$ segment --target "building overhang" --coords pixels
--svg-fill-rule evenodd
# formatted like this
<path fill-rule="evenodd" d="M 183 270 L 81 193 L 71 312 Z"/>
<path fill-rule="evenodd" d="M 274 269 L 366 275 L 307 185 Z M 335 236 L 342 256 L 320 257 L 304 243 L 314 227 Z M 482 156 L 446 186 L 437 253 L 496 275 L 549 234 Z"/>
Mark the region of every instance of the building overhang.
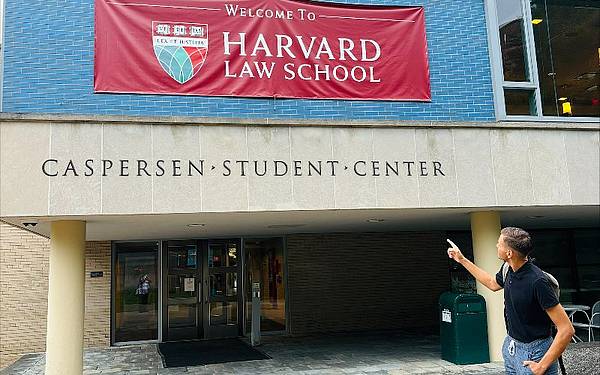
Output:
<path fill-rule="evenodd" d="M 84 220 L 87 224 L 87 241 L 113 240 L 145 240 L 232 237 L 265 237 L 301 233 L 366 232 L 429 231 L 455 231 L 470 230 L 470 213 L 480 211 L 495 211 L 500 213 L 503 226 L 517 226 L 529 229 L 600 227 L 600 206 L 565 206 L 539 207 L 489 207 L 485 208 L 405 209 L 314 210 L 298 211 L 181 213 L 140 215 L 105 215 L 3 218 L 3 221 L 46 237 L 50 237 L 50 222 L 58 220 Z"/>
<path fill-rule="evenodd" d="M 17 226 L 32 218 L 40 222 L 30 229 L 48 236 L 49 221 L 72 218 L 87 220 L 89 240 L 266 235 L 307 232 L 469 229 L 468 213 L 483 210 L 500 211 L 505 222 L 526 227 L 597 226 L 600 203 L 599 124 L 488 123 L 380 122 L 310 122 L 262 119 L 258 120 L 154 118 L 18 114 L 0 114 L 0 218 Z"/>

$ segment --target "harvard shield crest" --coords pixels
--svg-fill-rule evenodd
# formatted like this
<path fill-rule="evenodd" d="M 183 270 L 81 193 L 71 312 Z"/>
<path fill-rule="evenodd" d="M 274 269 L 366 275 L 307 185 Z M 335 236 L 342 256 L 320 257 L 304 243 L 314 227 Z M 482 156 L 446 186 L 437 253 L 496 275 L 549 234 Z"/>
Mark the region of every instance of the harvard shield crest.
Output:
<path fill-rule="evenodd" d="M 152 21 L 152 28 L 153 46 L 156 58 L 165 72 L 172 78 L 180 84 L 184 84 L 197 74 L 201 68 L 206 58 L 208 50 L 208 25 L 191 23 Z"/>

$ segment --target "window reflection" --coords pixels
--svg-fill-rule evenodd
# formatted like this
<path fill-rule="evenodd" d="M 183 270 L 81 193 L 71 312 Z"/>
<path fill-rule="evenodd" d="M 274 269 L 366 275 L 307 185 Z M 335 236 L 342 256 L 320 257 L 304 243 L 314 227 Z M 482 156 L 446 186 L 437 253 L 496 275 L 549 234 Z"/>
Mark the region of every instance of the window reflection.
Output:
<path fill-rule="evenodd" d="M 228 272 L 226 273 L 216 273 L 210 275 L 210 289 L 212 297 L 219 296 L 237 296 L 237 272 Z"/>
<path fill-rule="evenodd" d="M 261 331 L 276 331 L 285 330 L 286 326 L 285 315 L 285 287 L 283 247 L 283 241 L 280 237 L 271 239 L 249 239 L 244 242 L 247 272 L 245 274 L 246 314 L 246 327 L 249 332 L 251 325 L 252 292 L 251 294 L 252 283 L 256 282 L 260 283 L 261 307 Z"/>
<path fill-rule="evenodd" d="M 114 270 L 115 293 L 114 302 L 115 342 L 121 342 L 157 339 L 158 327 L 158 280 L 157 276 L 158 250 L 158 243 L 117 243 Z"/>
<path fill-rule="evenodd" d="M 536 115 L 535 111 L 534 90 L 525 90 L 505 89 L 504 92 L 505 97 L 506 113 L 509 115 Z"/>
<path fill-rule="evenodd" d="M 600 2 L 575 0 L 570 2 L 554 0 L 531 0 L 531 13 L 534 20 L 533 26 L 543 111 L 544 116 L 600 116 L 600 53 L 598 39 L 600 32 Z"/>
<path fill-rule="evenodd" d="M 600 230 L 592 230 L 583 230 L 575 232 L 574 238 L 575 246 L 577 250 L 576 259 L 578 266 L 578 282 L 581 292 L 588 293 L 594 295 L 600 300 Z"/>
<path fill-rule="evenodd" d="M 529 74 L 527 69 L 523 17 L 521 9 L 521 0 L 503 0 L 497 2 L 497 10 L 503 66 L 504 81 L 518 81 L 520 82 L 529 80 Z"/>
<path fill-rule="evenodd" d="M 210 325 L 214 326 L 217 325 L 237 325 L 237 302 L 212 302 L 210 305 Z"/>
<path fill-rule="evenodd" d="M 187 245 L 181 246 L 169 245 L 168 256 L 169 268 L 173 270 L 179 270 L 196 269 L 197 265 L 197 245 Z"/>
<path fill-rule="evenodd" d="M 176 305 L 168 305 L 168 324 L 169 328 L 196 327 L 197 321 L 197 310 L 195 304 L 191 305 L 180 304 Z"/>
<path fill-rule="evenodd" d="M 192 303 L 195 301 L 197 293 L 196 284 L 196 280 L 194 275 L 179 275 L 170 274 L 168 277 L 168 295 L 169 303 Z"/>
<path fill-rule="evenodd" d="M 217 244 L 210 244 L 208 257 L 209 267 L 233 267 L 237 266 L 237 243 L 219 243 Z"/>

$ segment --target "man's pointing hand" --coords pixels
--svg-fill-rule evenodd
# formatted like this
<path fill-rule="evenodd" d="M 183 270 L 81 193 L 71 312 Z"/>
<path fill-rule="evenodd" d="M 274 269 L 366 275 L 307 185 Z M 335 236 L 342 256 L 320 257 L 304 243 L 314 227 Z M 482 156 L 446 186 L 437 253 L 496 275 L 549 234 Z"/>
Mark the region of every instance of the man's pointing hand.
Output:
<path fill-rule="evenodd" d="M 449 258 L 450 258 L 460 263 L 464 258 L 464 257 L 457 245 L 449 239 L 447 239 L 447 241 L 450 245 L 451 246 L 447 251 Z"/>

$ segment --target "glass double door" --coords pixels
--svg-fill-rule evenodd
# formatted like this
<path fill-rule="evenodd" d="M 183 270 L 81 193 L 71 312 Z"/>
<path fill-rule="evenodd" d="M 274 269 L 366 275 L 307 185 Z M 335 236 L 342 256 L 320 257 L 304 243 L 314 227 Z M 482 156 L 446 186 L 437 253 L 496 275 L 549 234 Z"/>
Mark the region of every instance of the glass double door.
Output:
<path fill-rule="evenodd" d="M 213 240 L 167 241 L 163 242 L 163 341 L 222 338 L 239 336 L 241 332 L 240 326 L 242 309 L 238 308 L 242 306 L 240 289 L 241 273 L 240 241 L 236 240 Z"/>

